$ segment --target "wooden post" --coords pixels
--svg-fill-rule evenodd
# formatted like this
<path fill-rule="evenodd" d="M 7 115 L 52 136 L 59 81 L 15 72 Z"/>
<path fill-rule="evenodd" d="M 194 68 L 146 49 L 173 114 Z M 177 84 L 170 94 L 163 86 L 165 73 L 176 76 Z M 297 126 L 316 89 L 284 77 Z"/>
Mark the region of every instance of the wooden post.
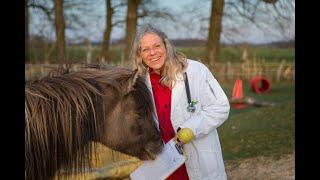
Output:
<path fill-rule="evenodd" d="M 285 62 L 284 58 L 281 62 L 281 63 L 278 68 L 277 71 L 276 82 L 279 82 L 281 78 L 282 69 L 283 69 Z"/>

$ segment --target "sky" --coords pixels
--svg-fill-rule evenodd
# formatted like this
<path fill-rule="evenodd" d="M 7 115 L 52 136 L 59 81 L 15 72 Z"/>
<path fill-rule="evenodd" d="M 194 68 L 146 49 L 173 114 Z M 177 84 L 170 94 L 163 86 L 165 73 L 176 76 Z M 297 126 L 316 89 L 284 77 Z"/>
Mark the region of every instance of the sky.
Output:
<path fill-rule="evenodd" d="M 162 0 L 158 2 L 157 6 L 151 8 L 165 8 L 176 14 L 176 18 L 178 21 L 173 22 L 168 20 L 149 18 L 139 19 L 138 24 L 151 23 L 166 33 L 170 39 L 183 39 L 187 38 L 198 39 L 207 39 L 209 22 L 211 7 L 211 1 L 209 0 L 196 1 L 196 5 L 193 0 Z M 279 40 L 283 40 L 283 35 L 277 32 L 276 28 L 273 28 L 274 22 L 270 20 L 270 25 L 264 28 L 266 31 L 262 31 L 251 23 L 245 22 L 239 23 L 235 16 L 233 21 L 228 22 L 228 18 L 224 18 L 221 39 L 222 42 L 236 42 L 265 43 Z M 86 24 L 75 30 L 66 30 L 67 41 L 83 40 L 83 38 L 87 38 L 98 43 L 102 38 L 105 24 L 104 20 L 105 14 L 105 7 L 104 0 L 95 0 L 95 10 L 90 12 L 90 16 L 83 14 L 78 15 Z M 41 17 L 33 11 L 30 11 L 31 20 L 30 25 L 30 32 L 33 34 L 44 34 L 51 39 L 54 39 L 54 30 L 46 18 Z M 113 27 L 111 34 L 111 40 L 116 40 L 124 37 L 125 33 L 125 26 L 120 27 Z M 121 9 L 117 13 L 118 19 L 125 19 L 126 13 L 126 7 Z M 288 27 L 291 28 L 289 35 L 294 38 L 294 24 Z M 203 20 L 199 20 L 198 16 L 204 19 Z M 193 13 L 189 12 L 193 9 Z"/>

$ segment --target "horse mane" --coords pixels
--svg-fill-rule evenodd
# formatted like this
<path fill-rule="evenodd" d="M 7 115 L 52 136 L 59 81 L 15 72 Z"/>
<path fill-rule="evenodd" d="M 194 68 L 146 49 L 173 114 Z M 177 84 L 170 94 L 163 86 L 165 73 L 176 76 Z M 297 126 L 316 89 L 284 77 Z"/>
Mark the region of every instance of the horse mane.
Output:
<path fill-rule="evenodd" d="M 29 175 L 26 179 L 40 179 L 49 175 L 54 175 L 60 168 L 64 168 L 66 173 L 69 174 L 79 169 L 83 169 L 84 165 L 91 167 L 89 154 L 95 153 L 94 143 L 88 142 L 99 135 L 99 130 L 98 119 L 104 119 L 107 110 L 104 106 L 103 100 L 104 86 L 107 86 L 113 89 L 119 97 L 125 95 L 123 89 L 123 85 L 132 75 L 132 71 L 124 68 L 102 68 L 92 67 L 73 72 L 69 69 L 56 73 L 52 73 L 42 79 L 26 82 L 25 87 L 25 142 L 26 174 Z M 134 93 L 135 100 L 139 100 L 138 96 L 145 96 L 149 95 L 147 90 L 141 90 Z M 138 88 L 143 81 L 140 77 L 138 83 L 134 86 Z M 149 100 L 145 106 L 151 107 Z M 83 127 L 90 127 L 89 130 L 85 131 Z M 152 113 L 150 107 L 147 113 Z M 144 103 L 140 99 L 140 104 Z"/>

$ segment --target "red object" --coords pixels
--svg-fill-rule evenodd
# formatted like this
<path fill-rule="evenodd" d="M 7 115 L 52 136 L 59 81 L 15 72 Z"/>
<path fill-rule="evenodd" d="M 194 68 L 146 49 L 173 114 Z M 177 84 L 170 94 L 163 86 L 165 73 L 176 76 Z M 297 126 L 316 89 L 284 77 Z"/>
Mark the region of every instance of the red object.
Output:
<path fill-rule="evenodd" d="M 161 133 L 163 141 L 166 143 L 175 136 L 175 134 L 171 121 L 170 117 L 171 111 L 171 89 L 166 86 L 163 86 L 160 82 L 160 80 L 161 76 L 157 74 L 152 71 L 150 71 L 150 79 L 152 87 L 153 95 L 154 100 L 157 112 L 158 120 Z M 189 178 L 187 173 L 185 163 L 166 179 L 169 180 L 188 180 Z"/>
<path fill-rule="evenodd" d="M 243 91 L 242 80 L 238 79 L 235 82 L 232 93 L 232 95 L 231 99 L 234 100 L 239 101 L 243 100 Z M 236 109 L 239 109 L 247 107 L 247 104 L 242 102 L 237 102 L 235 103 L 231 103 L 231 106 Z"/>
<path fill-rule="evenodd" d="M 260 76 L 255 76 L 257 77 L 253 77 L 250 82 L 252 90 L 256 93 L 258 94 L 265 93 L 269 92 L 271 90 L 271 86 L 270 82 L 267 78 Z"/>
<path fill-rule="evenodd" d="M 238 79 L 237 79 L 234 85 L 232 93 L 232 99 L 242 99 L 243 97 L 243 91 L 242 80 Z"/>

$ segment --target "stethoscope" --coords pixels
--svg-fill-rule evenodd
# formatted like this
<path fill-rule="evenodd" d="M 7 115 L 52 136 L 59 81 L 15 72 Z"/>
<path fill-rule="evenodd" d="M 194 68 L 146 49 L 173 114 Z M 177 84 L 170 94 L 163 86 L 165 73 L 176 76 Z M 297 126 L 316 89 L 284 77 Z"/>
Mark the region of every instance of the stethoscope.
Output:
<path fill-rule="evenodd" d="M 197 101 L 190 101 L 192 102 L 188 103 L 187 110 L 189 112 L 194 113 L 196 109 L 195 103 L 196 105 L 197 103 Z"/>
<path fill-rule="evenodd" d="M 186 91 L 187 96 L 188 100 L 187 112 L 189 112 L 194 113 L 196 109 L 196 106 L 195 106 L 198 102 L 199 101 L 194 101 L 192 100 L 191 102 L 191 97 L 190 92 L 188 80 L 187 74 L 185 71 L 184 75 L 184 79 Z"/>

